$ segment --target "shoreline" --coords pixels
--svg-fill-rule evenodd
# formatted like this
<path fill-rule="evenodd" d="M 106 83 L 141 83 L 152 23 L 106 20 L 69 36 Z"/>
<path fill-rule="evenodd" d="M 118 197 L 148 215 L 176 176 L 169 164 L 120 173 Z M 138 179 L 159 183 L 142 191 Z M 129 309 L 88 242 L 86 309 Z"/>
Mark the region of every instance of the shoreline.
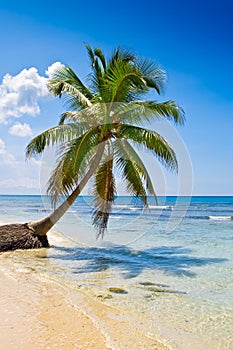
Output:
<path fill-rule="evenodd" d="M 97 297 L 93 298 L 76 288 L 60 284 L 54 279 L 50 280 L 30 269 L 19 271 L 12 266 L 7 266 L 4 260 L 4 254 L 14 254 L 14 252 L 1 253 L 1 260 L 0 281 L 1 285 L 0 312 L 0 336 L 2 349 L 11 350 L 22 350 L 59 349 L 118 350 L 130 349 L 139 350 L 143 349 L 152 350 L 171 350 L 164 339 L 159 340 L 156 335 L 145 332 L 140 326 L 140 321 L 132 318 L 127 311 L 124 313 L 118 309 L 103 302 Z M 55 239 L 56 244 L 60 241 Z M 49 238 L 52 244 L 53 239 Z"/>
<path fill-rule="evenodd" d="M 67 298 L 65 293 L 60 289 L 47 282 L 37 279 L 32 276 L 22 276 L 15 278 L 10 278 L 1 273 L 0 277 L 1 283 L 0 316 L 0 336 L 2 349 L 16 349 L 20 350 L 41 349 L 89 349 L 104 350 L 111 349 L 106 344 L 106 340 L 99 330 L 95 326 L 88 317 L 74 307 Z"/>
<path fill-rule="evenodd" d="M 7 302 L 0 307 L 0 313 L 10 320 L 5 328 L 15 340 L 16 348 L 4 346 L 3 350 L 19 349 L 17 338 L 30 342 L 27 333 L 36 341 L 28 349 L 35 348 L 38 339 L 53 339 L 66 337 L 63 346 L 50 344 L 35 349 L 69 349 L 68 340 L 75 343 L 81 333 L 86 334 L 82 345 L 72 345 L 71 348 L 97 350 L 98 342 L 94 345 L 89 344 L 93 336 L 86 324 L 78 321 L 87 316 L 88 323 L 102 341 L 100 348 L 118 350 L 130 349 L 185 350 L 211 350 L 216 349 L 229 350 L 232 345 L 232 290 L 229 275 L 232 265 L 231 230 L 232 226 L 230 221 L 204 222 L 200 220 L 187 219 L 187 225 L 183 225 L 176 235 L 166 236 L 161 231 L 154 230 L 144 238 L 132 245 L 124 247 L 109 243 L 92 245 L 88 243 L 89 231 L 84 231 L 84 225 L 75 226 L 72 214 L 63 226 L 48 232 L 48 238 L 51 245 L 50 249 L 19 250 L 0 254 L 0 271 L 6 272 L 4 277 L 14 282 L 7 292 L 1 291 L 0 298 L 6 298 Z M 25 200 L 17 200 L 13 203 L 9 202 L 10 215 L 2 215 L 0 224 L 6 224 L 10 222 L 22 222 L 25 218 L 25 210 L 18 211 L 18 207 L 25 207 Z M 198 213 L 203 209 L 206 216 L 206 202 L 209 206 L 207 212 L 225 215 L 231 208 L 228 202 L 219 203 L 202 201 Z M 41 300 L 41 315 L 47 318 L 41 330 L 38 316 L 38 305 L 37 300 Z M 74 332 L 70 335 L 71 329 L 61 326 L 63 317 L 72 321 Z M 135 228 L 137 233 L 149 227 L 151 221 L 141 220 L 141 228 Z M 19 309 L 22 304 L 20 317 L 14 322 L 14 311 Z M 34 201 L 26 206 L 36 210 L 40 204 Z M 120 234 L 120 239 L 131 233 L 126 227 Z M 7 298 L 12 290 L 17 290 L 21 301 L 17 295 Z M 53 318 L 60 319 L 54 331 Z M 33 327 L 28 329 L 24 323 L 25 318 L 29 320 L 28 325 Z M 116 288 L 123 289 L 122 294 L 111 290 Z M 58 300 L 62 300 L 63 311 L 60 311 Z M 5 285 L 4 280 L 0 277 L 1 284 Z M 28 304 L 24 297 L 28 293 Z M 196 210 L 196 203 L 191 210 Z M 47 298 L 50 294 L 56 296 Z M 0 315 L 0 330 L 2 324 Z M 30 314 L 29 309 L 35 310 Z M 5 336 L 4 330 L 0 335 Z M 123 200 L 120 205 L 125 205 Z M 27 289 L 32 289 L 32 294 Z M 4 314 L 5 307 L 8 311 Z"/>

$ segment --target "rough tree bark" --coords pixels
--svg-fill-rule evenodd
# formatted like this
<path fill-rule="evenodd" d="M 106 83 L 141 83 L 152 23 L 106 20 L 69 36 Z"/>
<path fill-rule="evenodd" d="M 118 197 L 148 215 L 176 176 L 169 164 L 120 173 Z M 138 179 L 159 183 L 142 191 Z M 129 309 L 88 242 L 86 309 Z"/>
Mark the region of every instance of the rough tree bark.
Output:
<path fill-rule="evenodd" d="M 49 247 L 49 241 L 48 243 L 47 233 L 56 223 L 64 214 L 74 202 L 98 167 L 99 164 L 104 151 L 105 142 L 101 142 L 99 146 L 95 157 L 88 171 L 85 176 L 77 187 L 65 201 L 56 209 L 48 216 L 38 221 L 26 223 L 17 223 L 4 225 L 0 226 L 0 252 L 8 251 L 18 249 L 31 249 L 36 248 Z"/>
<path fill-rule="evenodd" d="M 48 240 L 46 235 L 40 236 L 35 235 L 34 231 L 29 227 L 27 223 L 23 224 L 11 224 L 0 226 L 0 252 L 19 249 L 28 249 L 45 247 L 49 246 Z"/>

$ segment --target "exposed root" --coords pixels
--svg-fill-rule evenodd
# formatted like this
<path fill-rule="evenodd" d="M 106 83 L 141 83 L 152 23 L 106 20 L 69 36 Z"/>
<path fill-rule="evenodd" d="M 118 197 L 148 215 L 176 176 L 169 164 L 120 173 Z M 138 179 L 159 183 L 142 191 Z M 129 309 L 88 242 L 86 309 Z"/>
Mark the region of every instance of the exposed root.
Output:
<path fill-rule="evenodd" d="M 24 224 L 9 224 L 0 226 L 0 252 L 9 251 L 19 249 L 29 249 L 47 247 L 49 246 L 48 240 L 46 235 L 40 236 L 35 234 L 35 231 L 31 228 L 30 228 L 27 223 Z"/>

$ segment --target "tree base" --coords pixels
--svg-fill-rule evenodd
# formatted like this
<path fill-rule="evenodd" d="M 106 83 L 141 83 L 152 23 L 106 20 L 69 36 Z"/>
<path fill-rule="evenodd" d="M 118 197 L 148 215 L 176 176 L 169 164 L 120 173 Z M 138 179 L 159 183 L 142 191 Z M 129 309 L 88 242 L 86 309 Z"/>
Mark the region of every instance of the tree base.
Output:
<path fill-rule="evenodd" d="M 49 247 L 49 243 L 46 235 L 40 236 L 35 234 L 33 230 L 29 228 L 28 224 L 27 223 L 23 224 L 9 224 L 0 226 L 0 252 L 9 251 L 19 249 L 32 249 L 45 247 Z"/>

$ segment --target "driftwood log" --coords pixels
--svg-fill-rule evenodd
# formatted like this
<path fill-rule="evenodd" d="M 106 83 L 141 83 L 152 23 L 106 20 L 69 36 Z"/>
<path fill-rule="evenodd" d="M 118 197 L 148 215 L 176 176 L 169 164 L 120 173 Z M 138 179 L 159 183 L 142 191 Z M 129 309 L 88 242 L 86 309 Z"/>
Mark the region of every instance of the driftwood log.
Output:
<path fill-rule="evenodd" d="M 29 249 L 47 247 L 49 246 L 48 240 L 46 235 L 37 235 L 33 229 L 29 227 L 27 223 L 23 224 L 9 224 L 0 226 L 0 252 L 9 251 L 19 249 Z"/>

